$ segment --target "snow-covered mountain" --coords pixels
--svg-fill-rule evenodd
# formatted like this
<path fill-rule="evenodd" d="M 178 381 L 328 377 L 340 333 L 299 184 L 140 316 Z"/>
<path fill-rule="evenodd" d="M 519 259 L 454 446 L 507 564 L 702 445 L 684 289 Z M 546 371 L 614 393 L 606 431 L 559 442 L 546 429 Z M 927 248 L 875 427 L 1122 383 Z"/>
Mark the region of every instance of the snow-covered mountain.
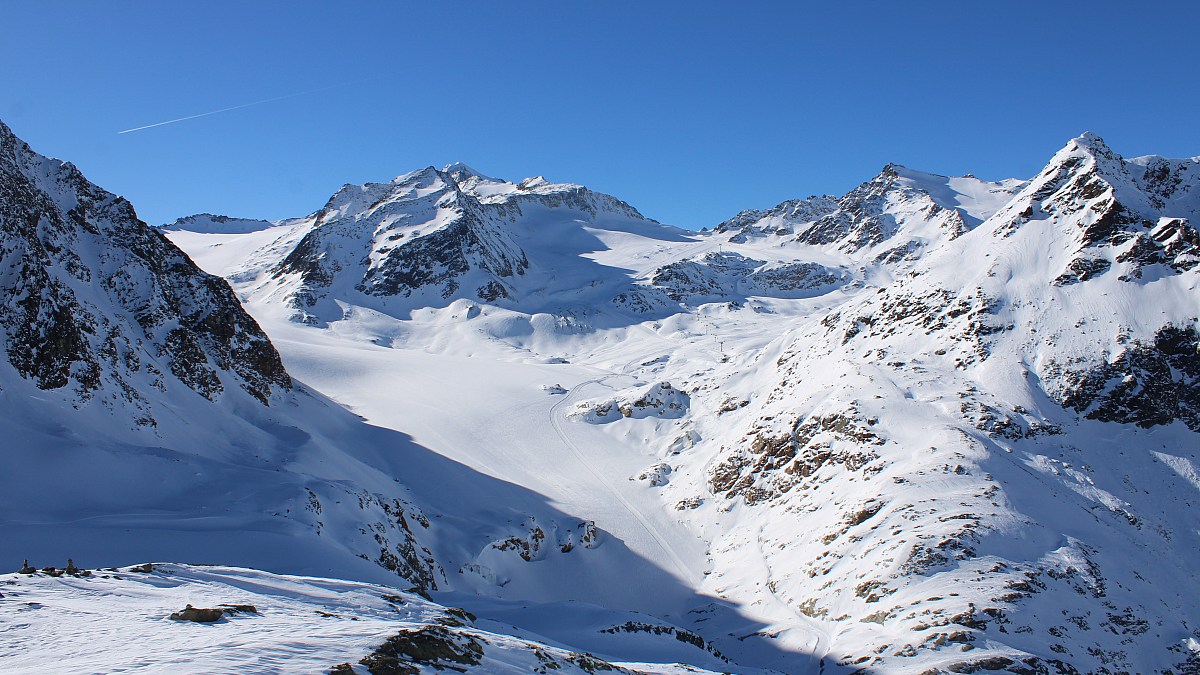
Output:
<path fill-rule="evenodd" d="M 436 304 L 458 297 L 506 305 L 556 302 L 555 294 L 572 283 L 557 283 L 556 271 L 565 263 L 578 267 L 580 255 L 602 246 L 593 231 L 639 231 L 651 237 L 684 238 L 686 233 L 648 220 L 626 203 L 577 185 L 550 183 L 539 177 L 513 184 L 485 176 L 459 163 L 440 170 L 430 167 L 403 175 L 389 182 L 343 187 L 315 214 L 282 223 L 289 228 L 272 246 L 285 254 L 260 271 L 261 292 L 286 298 L 299 320 L 319 324 L 342 318 L 338 302 L 353 300 L 354 304 L 393 313 Z M 195 232 L 215 230 L 190 227 L 181 219 L 172 228 Z"/>
<path fill-rule="evenodd" d="M 748 210 L 714 227 L 716 234 L 727 236 L 732 242 L 743 242 L 751 237 L 774 236 L 784 241 L 832 248 L 878 262 L 890 263 L 917 259 L 927 246 L 954 239 L 970 230 L 1008 202 L 1024 182 L 1012 179 L 993 183 L 970 177 L 943 177 L 889 163 L 878 176 L 837 199 L 828 196 L 786 201 L 768 210 Z"/>
<path fill-rule="evenodd" d="M 139 547 L 103 547 L 91 533 L 141 522 L 150 489 L 132 493 L 119 508 L 91 494 L 73 501 L 107 515 L 77 525 L 45 499 L 17 514 L 22 547 L 65 557 L 68 548 L 46 546 L 46 531 L 62 534 L 109 565 L 167 558 L 221 562 L 382 582 L 399 574 L 444 605 L 462 605 L 480 618 L 439 643 L 485 645 L 486 663 L 455 663 L 471 672 L 527 672 L 541 653 L 570 669 L 580 649 L 637 671 L 670 672 L 666 661 L 729 672 L 1191 672 L 1200 667 L 1196 500 L 1200 484 L 1200 303 L 1196 296 L 1200 159 L 1122 158 L 1092 134 L 1073 139 L 1030 181 L 945 177 L 893 165 L 842 197 L 813 197 L 739 215 L 699 234 L 656 223 L 613 197 L 539 178 L 509 183 L 458 165 L 412 172 L 387 183 L 343 187 L 314 215 L 269 223 L 206 214 L 178 220 L 164 232 L 206 271 L 223 276 L 278 350 L 290 381 L 260 399 L 228 384 L 211 401 L 184 386 L 188 407 L 153 393 L 156 427 L 117 434 L 78 391 L 56 408 L 2 418 L 31 449 L 75 419 L 96 439 L 114 433 L 131 467 L 147 455 L 183 461 L 174 486 L 193 480 L 218 498 L 196 499 L 154 515 L 172 536 L 147 537 Z M 326 597 L 328 583 L 222 569 L 217 580 L 180 566 L 178 587 L 288 588 L 286 617 Z M 242 531 L 291 533 L 286 556 L 254 544 Z M 445 611 L 414 601 L 408 634 L 425 630 Z M 197 529 L 234 539 L 222 548 L 182 547 Z M 322 611 L 375 621 L 376 599 Z M 37 576 L 21 591 L 55 603 L 56 586 Z M 41 484 L 58 480 L 45 462 L 26 472 Z M 34 390 L 28 378 L 9 378 L 3 392 Z M 196 463 L 223 448 L 221 472 Z M 380 646 L 360 633 L 351 631 L 356 651 Z M 96 593 L 134 594 L 123 580 Z M 269 486 L 242 463 L 284 480 Z"/>
<path fill-rule="evenodd" d="M 225 280 L 204 273 L 160 233 L 139 222 L 129 202 L 89 184 L 73 165 L 39 156 L 0 123 L 0 256 L 0 292 L 4 295 L 0 318 L 7 358 L 0 365 L 43 390 L 69 389 L 78 402 L 95 398 L 108 407 L 129 407 L 135 424 L 153 426 L 156 422 L 149 397 L 154 390 L 169 395 L 186 388 L 212 401 L 233 387 L 267 405 L 269 397 L 289 390 L 292 384 L 273 346 L 256 323 L 244 312 Z"/>
<path fill-rule="evenodd" d="M 764 626 L 747 640 L 812 656 L 812 664 L 887 671 L 1006 669 L 1015 672 L 1165 671 L 1193 661 L 1192 597 L 1171 579 L 1194 579 L 1195 519 L 1186 508 L 1196 499 L 1195 408 L 1197 357 L 1194 261 L 1196 160 L 1122 159 L 1093 134 L 1074 139 L 1031 181 L 948 178 L 893 165 L 846 195 L 789 201 L 767 211 L 746 211 L 708 232 L 646 238 L 637 229 L 608 230 L 586 254 L 554 242 L 556 274 L 565 279 L 595 278 L 603 292 L 549 306 L 517 291 L 490 302 L 470 292 L 455 292 L 407 315 L 375 302 L 368 316 L 345 294 L 329 332 L 405 352 L 471 353 L 502 363 L 562 362 L 565 404 L 550 417 L 591 460 L 622 447 L 630 483 L 617 491 L 641 513 L 666 509 L 707 546 L 701 558 L 686 547 L 666 552 L 680 578 L 697 563 L 707 571 L 698 588 L 752 612 Z M 248 265 L 218 260 L 219 250 L 238 241 L 179 232 L 184 247 L 209 250 L 209 265 L 236 279 L 261 280 L 272 258 Z M 417 428 L 421 422 L 372 404 L 353 387 L 327 380 L 339 399 L 388 427 Z M 579 208 L 537 234 L 564 239 L 596 229 Z M 280 316 L 260 285 L 238 284 L 259 316 Z M 498 206 L 520 190 L 470 173 L 470 180 L 497 187 L 492 195 L 459 189 Z M 528 248 L 520 216 L 496 226 L 514 251 Z M 478 465 L 480 456 L 434 443 L 438 450 Z M 651 526 L 674 549 L 680 534 Z M 572 363 L 601 371 L 568 377 Z"/>
<path fill-rule="evenodd" d="M 565 641 L 581 638 L 583 648 L 634 657 L 638 672 L 677 672 L 648 662 L 681 660 L 720 667 L 730 662 L 705 640 L 643 609 L 677 610 L 693 594 L 594 522 L 564 512 L 540 493 L 432 452 L 405 433 L 372 425 L 291 376 L 257 322 L 244 311 L 226 280 L 203 272 L 163 234 L 139 221 L 128 202 L 91 184 L 73 166 L 38 155 L 0 126 L 0 222 L 3 226 L 4 359 L 0 359 L 0 419 L 6 471 L 0 473 L 0 548 L 10 560 L 62 566 L 63 562 L 126 564 L 155 557 L 357 579 L 451 600 L 456 594 L 485 603 L 493 619 L 483 631 L 432 625 L 450 610 L 430 602 L 414 614 L 394 608 L 421 602 L 399 591 L 319 580 L 274 608 L 272 586 L 294 582 L 250 572 L 221 579 L 179 568 L 143 583 L 123 583 L 136 569 L 80 576 L 52 570 L 7 579 L 0 594 L 0 657 L 6 672 L 44 671 L 48 665 L 161 672 L 225 672 L 232 668 L 303 670 L 317 665 L 362 671 L 361 657 L 406 673 L 437 660 L 427 654 L 396 657 L 398 634 L 435 647 L 482 645 L 469 664 L 484 672 L 531 667 L 572 672 L 608 668 L 601 659 L 562 648 Z M 112 649 L 97 650 L 108 628 L 123 634 L 145 618 L 146 602 L 193 601 L 212 592 L 227 599 L 256 587 L 276 618 L 246 628 L 259 636 L 254 648 L 234 658 L 223 647 L 207 652 L 161 615 L 150 620 L 164 631 L 144 659 L 124 641 L 108 640 Z M 349 640 L 335 648 L 321 640 L 295 642 L 295 630 L 308 630 L 342 605 L 355 608 L 343 619 L 366 622 L 332 638 Z M 225 237 L 257 237 L 274 228 L 208 215 L 179 223 Z M 525 610 L 532 601 L 557 642 L 550 648 L 511 624 L 535 622 Z M 623 583 L 629 592 L 617 602 L 577 605 Z M 335 364 L 354 364 L 359 346 L 335 344 Z M 329 599 L 338 592 L 351 594 L 342 604 Z"/>
<path fill-rule="evenodd" d="M 267 220 L 236 218 L 204 213 L 177 219 L 174 223 L 162 226 L 163 231 L 168 231 L 182 230 L 186 231 L 234 234 L 243 234 L 253 232 L 271 227 L 275 224 Z"/>
<path fill-rule="evenodd" d="M 422 550 L 405 519 L 407 506 L 393 479 L 313 434 L 354 434 L 353 417 L 292 381 L 270 339 L 244 310 L 225 280 L 205 273 L 159 231 L 140 222 L 128 201 L 90 184 L 73 165 L 40 156 L 0 124 L 0 260 L 4 357 L 0 362 L 1 427 L 8 442 L 3 487 L 6 550 L 68 554 L 76 547 L 111 556 L 146 555 L 165 548 L 200 559 L 223 555 L 240 540 L 247 560 L 274 561 L 270 546 L 308 556 L 312 570 L 329 571 L 328 558 L 360 554 L 386 562 L 419 585 L 432 585 L 438 571 L 432 556 Z M 333 532 L 321 540 L 323 510 Z M 346 500 L 347 508 L 322 507 L 322 501 Z M 378 529 L 377 537 L 359 531 L 365 524 Z"/>
<path fill-rule="evenodd" d="M 842 663 L 886 670 L 932 667 L 960 672 L 983 667 L 1021 672 L 1163 672 L 1195 668 L 1195 597 L 1181 579 L 1195 579 L 1197 445 L 1195 408 L 1200 364 L 1191 224 L 1196 212 L 1189 182 L 1198 160 L 1121 159 L 1092 134 L 1073 140 L 1007 204 L 956 239 L 923 255 L 907 273 L 798 320 L 767 352 L 746 355 L 710 384 L 719 399 L 738 401 L 716 420 L 698 420 L 694 432 L 712 439 L 706 453 L 671 473 L 680 498 L 713 501 L 717 512 L 735 499 L 733 523 L 715 543 L 724 586 L 748 590 L 766 584 L 772 595 L 818 622 Z M 765 560 L 766 573 L 735 563 L 749 556 Z M 1153 175 L 1171 178 L 1146 178 L 1141 166 L 1164 166 Z"/>

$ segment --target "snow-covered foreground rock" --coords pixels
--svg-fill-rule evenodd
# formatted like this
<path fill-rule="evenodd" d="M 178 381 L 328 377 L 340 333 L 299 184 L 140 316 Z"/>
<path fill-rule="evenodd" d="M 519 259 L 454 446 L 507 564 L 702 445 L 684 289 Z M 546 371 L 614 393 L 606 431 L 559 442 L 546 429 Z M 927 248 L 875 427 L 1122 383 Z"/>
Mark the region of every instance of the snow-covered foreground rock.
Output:
<path fill-rule="evenodd" d="M 386 586 L 323 578 L 279 575 L 241 568 L 156 564 L 86 571 L 86 576 L 38 573 L 0 575 L 0 660 L 6 673 L 70 672 L 75 673 L 129 672 L 134 673 L 408 673 L 449 671 L 485 674 L 609 672 L 635 674 L 707 673 L 712 671 L 666 663 L 610 663 L 594 655 L 551 644 L 513 627 Z M 612 634 L 637 642 L 639 636 L 616 631 Z M 184 613 L 186 607 L 198 608 L 201 612 Z"/>
<path fill-rule="evenodd" d="M 462 606 L 480 618 L 451 640 L 462 655 L 472 640 L 485 646 L 483 672 L 536 672 L 539 643 L 570 647 L 553 655 L 565 669 L 580 650 L 651 673 L 674 661 L 729 672 L 1191 672 L 1200 666 L 1197 580 L 1200 401 L 1200 234 L 1200 160 L 1123 159 L 1091 134 L 1072 140 L 1031 181 L 948 178 L 892 165 L 843 197 L 814 197 L 740 215 L 700 234 L 655 223 L 616 198 L 539 178 L 509 184 L 458 165 L 415 171 L 389 182 L 341 188 L 316 214 L 274 223 L 206 215 L 180 219 L 165 234 L 205 271 L 226 278 L 252 319 L 232 345 L 269 344 L 285 367 L 267 392 L 202 332 L 194 336 L 221 388 L 169 369 L 176 350 L 142 327 L 140 363 L 160 363 L 162 388 L 145 387 L 132 366 L 101 370 L 99 393 L 129 382 L 142 401 L 92 394 L 37 375 L 10 351 L 2 429 L 19 446 L 5 489 L 3 536 L 14 555 L 119 566 L 151 558 L 228 564 L 358 581 L 290 580 L 305 599 L 352 586 L 341 613 L 392 612 L 362 582 L 418 587 L 443 606 Z M 168 567 L 182 588 L 210 582 L 222 591 L 202 601 L 257 604 L 225 590 L 286 584 L 264 572 Z M 304 668 L 352 667 L 383 641 L 345 633 L 357 650 Z M 437 606 L 405 596 L 410 631 L 437 622 Z M 85 580 L 14 577 L 26 592 L 52 594 Z M 93 300 L 93 316 L 125 316 L 125 294 Z M 129 580 L 107 580 L 96 597 L 132 593 Z M 84 373 L 71 355 L 45 372 Z M 155 424 L 115 424 L 144 408 Z M 220 626 L 250 626 L 253 619 L 236 615 Z M 171 612 L 194 600 L 171 596 Z M 97 248 L 111 257 L 121 240 Z"/>

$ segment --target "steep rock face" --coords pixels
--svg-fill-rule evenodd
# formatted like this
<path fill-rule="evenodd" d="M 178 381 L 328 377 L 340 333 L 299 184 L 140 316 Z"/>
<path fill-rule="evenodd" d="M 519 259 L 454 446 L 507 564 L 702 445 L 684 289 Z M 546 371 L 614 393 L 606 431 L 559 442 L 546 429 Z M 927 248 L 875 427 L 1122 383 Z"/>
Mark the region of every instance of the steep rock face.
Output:
<path fill-rule="evenodd" d="M 1063 289 L 1032 306 L 1040 307 L 1028 321 L 1040 327 L 1041 354 L 1035 368 L 1045 391 L 1060 404 L 1094 418 L 1152 426 L 1180 420 L 1194 430 L 1198 428 L 1194 407 L 1200 393 L 1192 364 L 1196 356 L 1195 324 L 1200 311 L 1191 295 L 1191 275 L 1200 261 L 1199 236 L 1191 223 L 1200 211 L 1200 191 L 1195 189 L 1198 160 L 1171 160 L 1153 156 L 1125 161 L 1093 134 L 1085 134 L 1066 145 L 1030 185 L 988 223 L 992 240 L 1015 239 L 1020 250 L 1039 245 L 1047 256 L 1043 268 L 1018 271 L 1006 262 L 990 263 L 990 281 L 1021 273 L 1030 285 L 1043 280 Z"/>
<path fill-rule="evenodd" d="M 256 323 L 241 307 L 226 281 L 203 272 L 162 235 L 138 220 L 130 203 L 89 183 L 73 165 L 37 155 L 0 123 L 0 293 L 4 294 L 0 314 L 7 358 L 19 375 L 48 390 L 69 387 L 82 401 L 99 395 L 108 404 L 132 403 L 140 409 L 140 423 L 155 423 L 145 393 L 185 385 L 207 399 L 216 399 L 229 387 L 239 388 L 265 404 L 273 395 L 291 389 L 291 382 L 274 347 Z"/>
<path fill-rule="evenodd" d="M 1053 283 L 1063 285 L 1081 282 L 1111 271 L 1125 281 L 1151 281 L 1161 275 L 1187 271 L 1200 262 L 1199 236 L 1191 223 L 1200 212 L 1199 161 L 1145 157 L 1130 161 L 1120 157 L 1095 134 L 1085 134 L 1066 145 L 1037 177 L 997 217 L 997 236 L 1008 236 L 1030 221 L 1054 222 L 1075 245 L 1072 254 Z"/>
<path fill-rule="evenodd" d="M 343 187 L 322 209 L 300 223 L 307 232 L 274 270 L 277 275 L 296 274 L 303 288 L 295 296 L 300 308 L 315 308 L 335 281 L 352 285 L 356 291 L 373 296 L 408 296 L 427 288 L 446 299 L 454 295 L 470 272 L 477 287 L 467 292 L 495 299 L 509 295 L 504 279 L 523 273 L 529 264 L 523 252 L 484 213 L 478 200 L 460 189 L 452 176 L 431 167 L 400 177 L 390 183 Z"/>
<path fill-rule="evenodd" d="M 901 222 L 915 224 L 916 214 L 951 240 L 968 230 L 967 224 L 956 210 L 944 208 L 918 188 L 900 181 L 900 167 L 888 164 L 875 179 L 856 188 L 839 200 L 839 209 L 798 230 L 795 239 L 800 242 L 815 245 L 835 245 L 843 251 L 856 251 L 875 246 L 898 235 Z M 897 213 L 902 209 L 909 213 Z"/>

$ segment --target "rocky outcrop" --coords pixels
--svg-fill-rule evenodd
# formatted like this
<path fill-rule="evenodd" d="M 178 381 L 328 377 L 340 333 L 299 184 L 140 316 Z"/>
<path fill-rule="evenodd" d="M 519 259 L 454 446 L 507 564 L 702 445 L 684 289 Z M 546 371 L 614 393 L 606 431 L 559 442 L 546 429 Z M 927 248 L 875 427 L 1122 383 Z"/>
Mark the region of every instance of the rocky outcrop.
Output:
<path fill-rule="evenodd" d="M 266 405 L 275 393 L 290 389 L 291 382 L 274 347 L 223 279 L 204 273 L 160 233 L 141 222 L 128 201 L 90 184 L 73 165 L 37 155 L 0 123 L 0 296 L 0 321 L 7 359 L 19 374 L 43 389 L 69 388 L 79 401 L 99 396 L 110 405 L 133 404 L 141 424 L 155 424 L 145 392 L 185 386 L 207 399 L 215 399 L 231 387 L 245 392 Z"/>
<path fill-rule="evenodd" d="M 1132 340 L 1113 358 L 1080 368 L 1053 362 L 1049 362 L 1041 376 L 1050 392 L 1063 406 L 1083 413 L 1089 418 L 1102 421 L 1134 424 L 1146 428 L 1181 421 L 1194 431 L 1200 432 L 1200 336 L 1194 326 L 1181 327 L 1169 325 L 1158 330 L 1150 341 Z"/>
<path fill-rule="evenodd" d="M 656 269 L 650 280 L 650 285 L 660 290 L 673 301 L 689 303 L 704 301 L 739 300 L 751 295 L 761 296 L 790 297 L 826 292 L 844 281 L 848 275 L 811 262 L 794 262 L 770 264 L 732 252 L 711 252 L 699 259 L 675 262 Z"/>
<path fill-rule="evenodd" d="M 839 207 L 838 198 L 827 195 L 825 196 L 811 196 L 806 199 L 787 200 L 770 209 L 741 211 L 736 216 L 717 225 L 713 230 L 715 234 L 728 236 L 732 243 L 742 243 L 754 237 L 776 235 L 781 237 L 795 234 L 795 226 L 813 222 L 836 211 Z"/>

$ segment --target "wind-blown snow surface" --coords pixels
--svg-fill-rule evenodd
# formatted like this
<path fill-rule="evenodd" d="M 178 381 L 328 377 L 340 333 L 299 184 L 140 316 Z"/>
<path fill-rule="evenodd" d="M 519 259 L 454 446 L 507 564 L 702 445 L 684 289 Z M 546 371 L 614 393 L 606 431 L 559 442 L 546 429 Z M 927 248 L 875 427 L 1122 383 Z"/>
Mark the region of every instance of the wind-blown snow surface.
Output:
<path fill-rule="evenodd" d="M 450 671 L 481 673 L 594 673 L 598 670 L 639 675 L 713 672 L 692 667 L 639 663 L 612 664 L 585 653 L 550 645 L 529 634 L 514 635 L 514 627 L 482 619 L 460 608 L 447 608 L 413 594 L 378 585 L 321 578 L 278 575 L 240 568 L 157 564 L 89 571 L 87 576 L 50 576 L 42 573 L 0 575 L 0 626 L 5 626 L 5 640 L 0 641 L 0 659 L 5 673 L 73 672 L 195 673 L 370 672 L 406 673 Z M 172 620 L 169 616 L 187 607 L 236 609 L 211 623 Z"/>
<path fill-rule="evenodd" d="M 1151 672 L 1194 668 L 1196 587 L 1197 363 L 1197 160 L 1121 159 L 1092 134 L 1073 140 L 1031 182 L 942 177 L 893 166 L 845 196 L 788 202 L 765 212 L 746 212 L 702 235 L 653 224 L 617 200 L 538 179 L 510 185 L 457 166 L 411 173 L 390 183 L 345 188 L 319 213 L 244 236 L 177 230 L 170 235 L 206 269 L 227 277 L 279 347 L 292 374 L 381 427 L 404 430 L 426 447 L 496 478 L 526 487 L 577 519 L 590 520 L 691 595 L 670 610 L 672 618 L 755 664 L 793 673 L 843 667 L 876 671 Z M 514 567 L 498 574 L 487 558 L 449 574 L 452 587 L 501 598 L 584 594 L 577 580 Z M 608 607 L 656 605 L 642 586 L 617 583 L 586 599 Z M 731 608 L 758 627 L 730 629 Z"/>

